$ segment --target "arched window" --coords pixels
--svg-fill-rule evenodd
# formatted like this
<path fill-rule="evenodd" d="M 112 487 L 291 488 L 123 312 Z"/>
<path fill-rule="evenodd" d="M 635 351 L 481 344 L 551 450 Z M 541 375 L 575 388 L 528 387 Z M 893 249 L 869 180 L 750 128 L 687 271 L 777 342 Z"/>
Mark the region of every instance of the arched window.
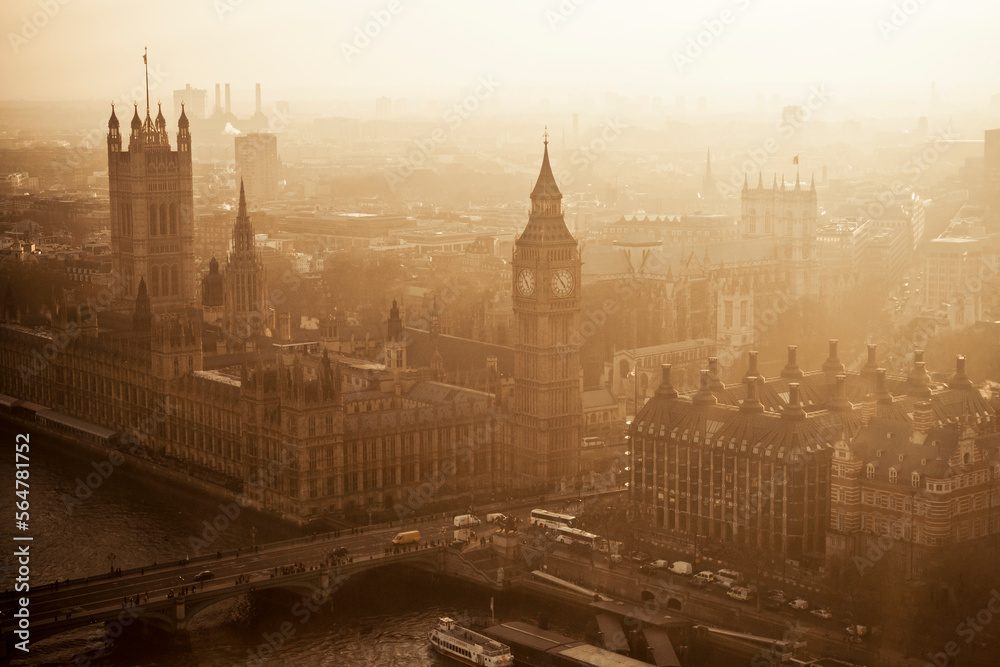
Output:
<path fill-rule="evenodd" d="M 914 471 L 911 475 L 911 485 L 915 488 L 919 487 L 920 483 L 920 474 Z"/>
<path fill-rule="evenodd" d="M 764 232 L 770 235 L 773 231 L 772 215 L 771 211 L 766 211 L 764 215 Z"/>
<path fill-rule="evenodd" d="M 623 359 L 619 363 L 619 374 L 622 379 L 626 379 L 631 371 L 630 366 L 627 360 Z"/>
<path fill-rule="evenodd" d="M 151 270 L 150 290 L 153 297 L 159 297 L 159 286 L 160 274 L 159 267 L 154 266 Z"/>
<path fill-rule="evenodd" d="M 867 479 L 872 480 L 875 476 L 875 464 L 869 463 L 866 468 L 866 475 Z"/>
<path fill-rule="evenodd" d="M 171 269 L 171 295 L 179 295 L 179 275 L 178 268 L 175 264 Z"/>
<path fill-rule="evenodd" d="M 898 472 L 894 467 L 889 469 L 889 481 L 892 483 L 896 483 L 898 480 Z"/>
<path fill-rule="evenodd" d="M 971 463 L 971 455 L 967 452 L 963 454 L 963 464 L 967 465 Z"/>
<path fill-rule="evenodd" d="M 755 209 L 750 209 L 748 217 L 748 232 L 752 234 L 756 233 L 757 223 L 757 215 Z"/>
<path fill-rule="evenodd" d="M 160 205 L 160 234 L 165 236 L 168 232 L 168 211 L 166 203 Z"/>
<path fill-rule="evenodd" d="M 175 203 L 171 203 L 169 206 L 170 234 L 173 235 L 177 235 L 177 212 Z"/>
<path fill-rule="evenodd" d="M 149 229 L 150 235 L 156 235 L 158 227 L 157 226 L 157 208 L 155 204 L 151 204 L 149 207 Z"/>

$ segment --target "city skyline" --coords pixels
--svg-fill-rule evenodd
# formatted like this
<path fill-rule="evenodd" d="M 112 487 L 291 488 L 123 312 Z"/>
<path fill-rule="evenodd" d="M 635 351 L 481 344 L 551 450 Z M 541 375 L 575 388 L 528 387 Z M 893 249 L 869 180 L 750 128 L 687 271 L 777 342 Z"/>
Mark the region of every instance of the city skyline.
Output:
<path fill-rule="evenodd" d="M 824 4 L 735 0 L 715 6 L 584 2 L 303 4 L 182 0 L 168 8 L 19 0 L 1 12 L 12 55 L 0 64 L 9 97 L 0 100 L 0 432 L 9 445 L 0 470 L 12 490 L 1 499 L 0 658 L 5 664 L 312 665 L 655 667 L 993 667 L 1000 652 L 1000 574 L 994 565 L 1000 552 L 1000 93 L 994 91 L 993 7 L 912 1 Z"/>

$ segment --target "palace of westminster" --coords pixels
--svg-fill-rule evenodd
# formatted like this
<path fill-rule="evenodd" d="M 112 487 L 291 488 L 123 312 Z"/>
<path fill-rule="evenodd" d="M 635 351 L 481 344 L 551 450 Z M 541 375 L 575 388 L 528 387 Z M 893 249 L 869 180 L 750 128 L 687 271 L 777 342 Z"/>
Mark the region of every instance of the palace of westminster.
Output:
<path fill-rule="evenodd" d="M 119 281 L 111 307 L 99 313 L 65 299 L 47 327 L 22 325 L 13 299 L 5 299 L 0 338 L 0 399 L 32 406 L 45 425 L 97 438 L 102 446 L 126 449 L 126 440 L 141 443 L 134 456 L 251 499 L 258 508 L 301 522 L 372 510 L 391 513 L 429 481 L 439 502 L 578 490 L 590 469 L 581 451 L 584 420 L 580 343 L 582 275 L 580 247 L 564 222 L 561 194 L 550 167 L 547 139 L 526 225 L 514 244 L 509 280 L 513 307 L 513 371 L 488 383 L 475 388 L 446 383 L 434 315 L 427 330 L 431 364 L 417 367 L 410 334 L 395 303 L 389 313 L 381 363 L 352 355 L 340 345 L 335 317 L 324 319 L 310 341 L 291 336 L 288 315 L 271 310 L 259 253 L 242 184 L 229 254 L 199 278 L 195 269 L 191 141 L 189 122 L 182 109 L 173 149 L 162 112 L 142 118 L 135 108 L 126 147 L 113 109 L 107 135 L 113 265 Z M 793 558 L 817 558 L 864 549 L 865 541 L 884 534 L 928 549 L 1000 533 L 1000 441 L 995 408 L 969 380 L 961 357 L 951 381 L 933 382 L 918 352 L 909 376 L 887 375 L 870 347 L 868 363 L 858 372 L 846 370 L 831 340 L 829 358 L 816 373 L 799 369 L 793 347 L 779 378 L 762 378 L 751 350 L 739 350 L 747 369 L 742 382 L 724 384 L 715 359 L 704 359 L 698 391 L 685 393 L 671 385 L 671 364 L 653 365 L 651 396 L 632 421 L 627 465 L 631 502 L 636 515 L 652 531 L 752 545 Z M 743 188 L 746 232 L 774 236 L 785 287 L 796 295 L 813 292 L 809 240 L 815 224 L 816 192 L 797 183 L 793 189 Z"/>

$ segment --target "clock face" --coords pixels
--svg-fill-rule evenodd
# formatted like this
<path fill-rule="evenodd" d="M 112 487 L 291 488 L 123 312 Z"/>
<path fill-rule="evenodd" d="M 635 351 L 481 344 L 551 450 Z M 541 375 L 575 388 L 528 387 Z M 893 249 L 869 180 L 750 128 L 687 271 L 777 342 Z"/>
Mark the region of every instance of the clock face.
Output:
<path fill-rule="evenodd" d="M 574 276 L 572 272 L 566 269 L 559 269 L 553 273 L 551 281 L 551 289 L 553 294 L 558 297 L 564 297 L 572 294 L 574 287 Z"/>
<path fill-rule="evenodd" d="M 518 293 L 523 296 L 529 296 L 533 294 L 535 290 L 535 276 L 533 271 L 529 269 L 523 269 L 518 274 L 516 282 Z"/>

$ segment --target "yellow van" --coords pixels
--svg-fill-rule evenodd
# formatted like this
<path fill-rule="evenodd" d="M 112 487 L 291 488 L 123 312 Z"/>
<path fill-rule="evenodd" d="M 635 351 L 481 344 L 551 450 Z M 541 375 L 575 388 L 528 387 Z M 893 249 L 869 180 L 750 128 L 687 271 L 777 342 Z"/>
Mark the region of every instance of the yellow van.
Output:
<path fill-rule="evenodd" d="M 392 544 L 397 545 L 401 545 L 419 543 L 422 539 L 420 531 L 416 530 L 406 531 L 397 533 L 392 539 Z"/>

